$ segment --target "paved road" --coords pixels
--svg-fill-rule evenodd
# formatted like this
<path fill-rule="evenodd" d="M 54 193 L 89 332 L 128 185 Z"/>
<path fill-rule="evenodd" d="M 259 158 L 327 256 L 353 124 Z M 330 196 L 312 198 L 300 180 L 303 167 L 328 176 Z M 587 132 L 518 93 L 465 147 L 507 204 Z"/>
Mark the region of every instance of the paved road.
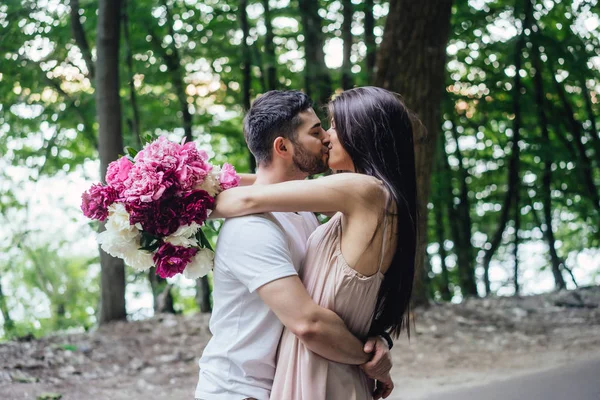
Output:
<path fill-rule="evenodd" d="M 444 392 L 426 397 L 424 400 L 600 400 L 600 359 L 589 361 L 581 362 L 538 373 L 532 374 L 475 387 Z M 392 400 L 412 400 L 400 396 Z"/>

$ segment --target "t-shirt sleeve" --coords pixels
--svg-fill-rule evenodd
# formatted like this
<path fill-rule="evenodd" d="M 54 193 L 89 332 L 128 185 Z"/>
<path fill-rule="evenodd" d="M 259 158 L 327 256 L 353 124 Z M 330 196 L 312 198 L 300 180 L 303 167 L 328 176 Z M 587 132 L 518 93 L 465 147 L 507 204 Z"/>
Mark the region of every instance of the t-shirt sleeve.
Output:
<path fill-rule="evenodd" d="M 227 220 L 219 238 L 217 257 L 222 259 L 223 265 L 226 265 L 230 273 L 234 276 L 248 288 L 249 292 L 253 292 L 262 286 L 272 281 L 289 276 L 298 275 L 294 267 L 286 235 L 276 223 L 263 216 L 253 216 L 236 219 Z"/>

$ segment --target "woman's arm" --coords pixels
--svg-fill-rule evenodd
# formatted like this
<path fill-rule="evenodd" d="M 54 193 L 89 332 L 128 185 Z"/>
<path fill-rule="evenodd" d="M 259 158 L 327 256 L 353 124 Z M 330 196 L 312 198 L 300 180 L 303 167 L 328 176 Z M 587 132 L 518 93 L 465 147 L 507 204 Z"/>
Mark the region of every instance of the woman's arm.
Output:
<path fill-rule="evenodd" d="M 296 211 L 329 212 L 340 211 L 346 214 L 352 213 L 355 209 L 368 207 L 384 197 L 384 187 L 382 182 L 373 177 L 361 174 L 349 173 L 344 173 L 311 180 L 299 180 L 267 185 L 256 185 L 233 188 L 225 191 L 217 196 L 214 213 L 216 217 L 231 217 L 272 211 L 287 212 Z"/>
<path fill-rule="evenodd" d="M 241 179 L 239 185 L 240 186 L 249 186 L 254 184 L 256 180 L 256 176 L 255 174 L 247 173 L 238 173 L 238 177 L 239 175 Z"/>

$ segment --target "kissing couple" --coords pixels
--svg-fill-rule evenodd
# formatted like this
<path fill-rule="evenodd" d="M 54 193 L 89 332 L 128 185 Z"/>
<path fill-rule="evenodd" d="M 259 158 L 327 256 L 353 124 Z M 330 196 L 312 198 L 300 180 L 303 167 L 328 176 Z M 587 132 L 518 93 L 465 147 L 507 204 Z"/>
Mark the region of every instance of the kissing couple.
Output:
<path fill-rule="evenodd" d="M 409 307 L 414 276 L 417 229 L 417 205 L 412 113 L 404 105 L 397 94 L 376 87 L 361 87 L 342 92 L 328 104 L 329 128 L 325 130 L 305 94 L 298 91 L 270 91 L 259 97 L 248 111 L 244 121 L 244 136 L 258 166 L 256 174 L 242 176 L 242 186 L 218 194 L 212 218 L 226 218 L 218 237 L 213 274 L 213 311 L 209 326 L 213 335 L 202 354 L 195 398 L 203 400 L 272 399 L 283 400 L 363 400 L 389 396 L 394 386 L 390 376 L 392 336 L 397 337 L 401 330 L 408 327 Z M 313 213 L 326 214 L 331 219 L 321 225 Z M 316 179 L 306 178 L 329 170 L 335 173 Z"/>

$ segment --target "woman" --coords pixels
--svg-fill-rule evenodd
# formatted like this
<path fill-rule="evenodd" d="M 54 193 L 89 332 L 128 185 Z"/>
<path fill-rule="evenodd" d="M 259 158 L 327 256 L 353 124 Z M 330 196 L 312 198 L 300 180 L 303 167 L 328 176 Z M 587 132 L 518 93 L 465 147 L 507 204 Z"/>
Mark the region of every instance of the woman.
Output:
<path fill-rule="evenodd" d="M 408 327 L 408 310 L 413 281 L 416 243 L 416 185 L 412 127 L 410 113 L 395 94 L 380 88 L 364 87 L 343 92 L 329 104 L 331 127 L 328 132 L 329 168 L 347 172 L 314 180 L 294 181 L 259 187 L 253 186 L 231 189 L 218 195 L 215 212 L 226 217 L 273 211 L 290 211 L 337 212 L 330 221 L 317 229 L 309 239 L 307 253 L 300 276 L 309 293 L 318 304 L 334 311 L 343 319 L 350 331 L 360 338 L 386 330 L 397 336 L 402 327 Z M 281 338 L 276 374 L 271 395 L 272 399 L 371 399 L 375 383 L 366 377 L 358 366 L 331 362 L 311 352 L 287 329 Z"/>

